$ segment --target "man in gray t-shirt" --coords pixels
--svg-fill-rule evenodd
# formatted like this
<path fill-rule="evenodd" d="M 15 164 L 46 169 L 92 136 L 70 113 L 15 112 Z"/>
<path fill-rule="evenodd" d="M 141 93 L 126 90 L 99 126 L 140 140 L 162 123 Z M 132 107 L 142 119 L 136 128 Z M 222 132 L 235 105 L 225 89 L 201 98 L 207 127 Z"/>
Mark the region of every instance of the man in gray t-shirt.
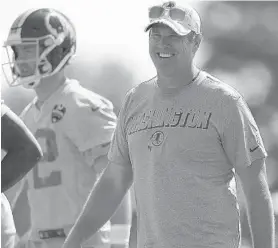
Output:
<path fill-rule="evenodd" d="M 177 7 L 173 1 L 162 5 L 154 6 L 149 10 L 150 23 L 145 30 L 149 32 L 149 52 L 157 71 L 157 76 L 150 80 L 141 84 L 129 91 L 121 110 L 108 157 L 110 162 L 107 169 L 91 194 L 83 212 L 71 232 L 65 244 L 65 248 L 74 248 L 87 239 L 86 222 L 96 222 L 95 230 L 89 230 L 93 233 L 112 215 L 128 188 L 134 183 L 138 217 L 138 235 L 137 248 L 238 248 L 240 243 L 239 213 L 235 191 L 232 185 L 237 174 L 241 181 L 247 204 L 251 230 L 255 247 L 274 248 L 274 215 L 265 170 L 265 159 L 267 155 L 256 123 L 245 101 L 236 90 L 194 66 L 193 59 L 201 40 L 200 19 L 196 11 L 190 7 Z M 100 194 L 100 189 L 107 187 L 106 197 Z"/>

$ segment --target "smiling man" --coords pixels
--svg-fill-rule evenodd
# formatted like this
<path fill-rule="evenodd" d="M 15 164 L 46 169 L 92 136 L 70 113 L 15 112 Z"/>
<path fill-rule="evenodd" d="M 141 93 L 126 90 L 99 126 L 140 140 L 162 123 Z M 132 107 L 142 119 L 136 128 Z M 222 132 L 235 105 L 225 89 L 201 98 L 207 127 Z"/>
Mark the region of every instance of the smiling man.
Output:
<path fill-rule="evenodd" d="M 240 244 L 239 212 L 235 193 L 231 187 L 237 173 L 241 181 L 246 198 L 251 230 L 255 247 L 274 248 L 274 220 L 273 209 L 266 177 L 265 160 L 267 155 L 256 123 L 244 99 L 236 90 L 200 69 L 193 62 L 201 41 L 201 26 L 200 17 L 192 7 L 179 7 L 173 2 L 168 2 L 162 5 L 154 6 L 149 9 L 150 22 L 146 29 L 149 33 L 149 52 L 157 71 L 157 76 L 133 88 L 127 95 L 121 110 L 108 157 L 110 163 L 91 193 L 86 205 L 65 242 L 64 248 L 77 248 L 93 233 L 97 231 L 111 216 L 130 186 L 134 184 L 138 217 L 137 248 L 158 248 L 181 247 L 188 248 L 238 248 Z M 90 223 L 94 223 L 94 229 L 89 229 Z M 103 189 L 108 194 L 100 194 Z"/>

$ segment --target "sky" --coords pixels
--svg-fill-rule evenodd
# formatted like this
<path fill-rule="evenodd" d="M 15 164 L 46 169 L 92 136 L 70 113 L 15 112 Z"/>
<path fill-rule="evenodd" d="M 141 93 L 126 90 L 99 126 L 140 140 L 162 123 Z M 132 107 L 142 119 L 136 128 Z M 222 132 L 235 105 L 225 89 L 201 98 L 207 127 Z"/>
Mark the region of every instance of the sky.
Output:
<path fill-rule="evenodd" d="M 135 84 L 147 80 L 155 75 L 155 69 L 148 53 L 148 34 L 143 31 L 148 21 L 148 8 L 154 4 L 161 4 L 164 0 L 102 0 L 98 1 L 94 0 L 22 0 L 5 0 L 5 6 L 0 9 L 0 42 L 2 43 L 6 38 L 12 23 L 21 13 L 30 8 L 37 8 L 48 7 L 58 9 L 70 18 L 76 27 L 77 35 L 77 53 L 76 60 L 83 61 L 86 63 L 86 69 L 92 65 L 92 69 L 97 74 L 103 64 L 110 60 L 118 62 L 124 65 L 133 75 Z M 246 96 L 249 101 L 253 97 L 255 104 L 261 104 L 266 98 L 271 86 L 271 76 L 265 66 L 255 61 L 249 65 L 247 65 L 236 75 L 231 75 L 230 72 L 220 71 L 215 71 L 215 75 L 219 76 L 228 83 L 238 88 Z M 204 38 L 196 57 L 197 66 L 201 67 L 210 57 L 213 50 Z M 188 3 L 197 9 L 202 19 L 202 13 L 205 7 L 205 1 L 200 2 L 196 0 L 175 0 L 179 5 L 188 4 Z M 258 82 L 251 92 L 247 83 L 241 85 L 240 81 L 246 81 L 247 77 L 253 86 L 254 77 Z M 1 76 L 1 78 L 2 94 L 8 87 Z M 217 21 L 218 24 L 223 24 L 227 30 L 230 22 Z M 265 78 L 270 78 L 266 88 Z M 256 100 L 262 98 L 262 102 Z M 222 15 L 227 12 L 221 11 Z M 218 15 L 214 13 L 214 17 Z"/>

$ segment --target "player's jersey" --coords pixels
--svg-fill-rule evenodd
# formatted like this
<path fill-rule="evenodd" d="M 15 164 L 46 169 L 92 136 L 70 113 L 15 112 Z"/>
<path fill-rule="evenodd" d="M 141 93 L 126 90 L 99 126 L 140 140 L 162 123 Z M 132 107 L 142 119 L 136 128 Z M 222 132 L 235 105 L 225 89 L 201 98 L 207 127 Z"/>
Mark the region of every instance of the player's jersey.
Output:
<path fill-rule="evenodd" d="M 116 123 L 116 117 L 113 111 L 112 103 L 106 99 L 80 86 L 77 81 L 68 79 L 66 83 L 57 90 L 43 105 L 39 110 L 36 104 L 36 99 L 26 107 L 21 116 L 26 125 L 33 133 L 42 147 L 43 153 L 43 159 L 27 176 L 29 188 L 28 193 L 28 197 L 31 210 L 31 225 L 32 229 L 54 229 L 72 225 L 75 221 L 81 211 L 87 197 L 98 176 L 94 168 L 94 158 L 107 153 L 111 139 Z M 90 159 L 84 155 L 90 149 Z"/>
<path fill-rule="evenodd" d="M 184 247 L 194 247 L 233 248 L 238 247 L 240 241 L 239 214 L 235 193 L 231 187 L 231 183 L 234 178 L 234 169 L 250 166 L 253 161 L 267 156 L 258 128 L 249 109 L 239 93 L 229 86 L 214 78 L 205 72 L 201 72 L 195 82 L 178 89 L 164 90 L 157 85 L 156 78 L 141 84 L 128 93 L 124 106 L 120 113 L 117 126 L 109 154 L 109 161 L 127 166 L 132 164 L 134 173 L 134 180 L 138 217 L 138 247 L 153 248 Z"/>

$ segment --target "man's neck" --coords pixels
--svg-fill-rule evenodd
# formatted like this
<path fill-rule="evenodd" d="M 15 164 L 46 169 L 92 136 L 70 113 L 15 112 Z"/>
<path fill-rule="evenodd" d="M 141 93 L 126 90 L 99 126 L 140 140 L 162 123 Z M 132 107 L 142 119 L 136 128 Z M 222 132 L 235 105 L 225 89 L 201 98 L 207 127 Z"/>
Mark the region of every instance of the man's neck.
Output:
<path fill-rule="evenodd" d="M 61 72 L 58 74 L 56 74 L 50 77 L 44 78 L 42 80 L 39 85 L 35 88 L 35 90 L 38 100 L 38 102 L 42 103 L 46 101 L 54 92 L 56 92 L 59 87 L 65 83 L 66 79 L 65 74 Z"/>
<path fill-rule="evenodd" d="M 199 69 L 194 65 L 193 64 L 190 68 L 182 70 L 179 71 L 181 72 L 176 72 L 170 75 L 163 75 L 163 73 L 158 73 L 158 84 L 163 87 L 166 88 L 178 88 L 189 84 L 198 76 L 200 69 Z"/>

